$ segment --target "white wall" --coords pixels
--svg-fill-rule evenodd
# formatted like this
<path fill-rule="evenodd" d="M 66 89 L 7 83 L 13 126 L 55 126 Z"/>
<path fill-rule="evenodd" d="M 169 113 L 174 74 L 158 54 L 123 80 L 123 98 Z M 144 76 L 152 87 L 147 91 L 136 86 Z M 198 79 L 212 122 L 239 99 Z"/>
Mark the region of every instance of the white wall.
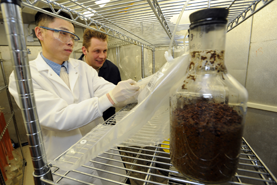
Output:
<path fill-rule="evenodd" d="M 238 80 L 241 84 L 245 86 L 246 74 L 248 61 L 250 38 L 251 18 L 250 18 L 234 29 L 227 33 L 226 40 L 226 49 L 225 62 L 229 73 Z"/>
<path fill-rule="evenodd" d="M 244 135 L 246 139 L 272 172 L 277 176 L 277 113 L 273 111 L 267 111 L 249 107 L 253 107 L 253 104 L 259 104 L 266 107 L 273 106 L 276 111 L 277 105 L 277 100 L 276 96 L 277 88 L 277 67 L 276 63 L 277 53 L 277 1 L 274 1 L 268 5 L 246 21 L 232 30 L 227 34 L 226 51 L 226 65 L 228 70 L 239 82 L 245 86 L 248 91 L 249 97 L 249 105 L 246 120 Z"/>

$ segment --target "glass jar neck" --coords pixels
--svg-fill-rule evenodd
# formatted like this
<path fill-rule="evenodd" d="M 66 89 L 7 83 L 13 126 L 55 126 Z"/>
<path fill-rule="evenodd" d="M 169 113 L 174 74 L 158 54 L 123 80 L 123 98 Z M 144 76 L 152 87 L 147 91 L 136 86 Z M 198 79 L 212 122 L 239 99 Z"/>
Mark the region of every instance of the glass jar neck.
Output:
<path fill-rule="evenodd" d="M 189 41 L 191 59 L 190 70 L 195 69 L 193 70 L 200 71 L 209 71 L 224 72 L 226 69 L 224 62 L 225 47 L 226 33 L 226 24 L 210 24 L 206 25 L 203 25 L 195 27 L 190 30 Z"/>
<path fill-rule="evenodd" d="M 203 25 L 195 27 L 192 29 L 190 29 L 189 39 L 189 43 L 190 51 L 194 51 L 213 50 L 225 50 L 226 30 L 226 24 L 209 24 L 207 25 Z"/>
<path fill-rule="evenodd" d="M 190 52 L 191 58 L 191 62 L 189 68 L 190 72 L 192 70 L 200 71 L 213 72 L 211 71 L 218 72 L 225 72 L 227 71 L 224 63 L 224 50 L 206 50 L 202 51 L 196 51 Z"/>

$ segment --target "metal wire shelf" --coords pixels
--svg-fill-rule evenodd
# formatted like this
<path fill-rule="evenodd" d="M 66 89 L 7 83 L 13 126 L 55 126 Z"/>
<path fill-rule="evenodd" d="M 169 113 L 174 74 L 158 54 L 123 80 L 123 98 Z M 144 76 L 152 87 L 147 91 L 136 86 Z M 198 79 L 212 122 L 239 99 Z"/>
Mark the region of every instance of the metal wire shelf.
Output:
<path fill-rule="evenodd" d="M 58 9 L 58 12 L 49 13 L 52 15 L 58 17 L 60 11 L 66 11 L 70 13 L 71 17 L 71 22 L 82 27 L 92 29 L 90 26 L 96 26 L 94 29 L 100 31 L 105 33 L 115 38 L 132 44 L 143 45 L 149 49 L 153 49 L 154 46 L 161 45 L 158 38 L 162 38 L 168 45 L 171 38 L 175 23 L 171 22 L 172 18 L 180 13 L 186 1 L 170 0 L 149 0 L 145 1 L 141 0 L 137 0 L 133 1 L 127 0 L 122 1 L 118 0 L 103 1 L 95 0 L 71 0 L 67 1 L 63 0 L 26 0 L 22 3 L 23 6 L 36 11 L 44 12 L 40 7 L 49 7 Z M 274 0 L 191 0 L 185 10 L 186 11 L 196 10 L 213 7 L 219 8 L 228 8 L 230 12 L 228 18 L 229 22 L 227 27 L 229 31 L 253 15 L 258 11 Z M 143 29 L 148 28 L 156 24 L 157 28 L 155 35 L 158 37 L 152 36 L 150 38 L 149 34 L 143 34 Z M 178 36 L 175 36 L 175 42 L 177 43 Z"/>
<path fill-rule="evenodd" d="M 113 184 L 126 184 L 128 178 L 131 184 L 173 184 L 201 184 L 185 178 L 177 171 L 171 163 L 168 149 L 169 145 L 166 139 L 166 143 L 162 143 L 155 146 L 149 146 L 141 147 L 141 143 L 138 144 L 134 142 L 132 145 L 126 146 L 126 143 L 123 143 L 116 148 L 113 148 L 106 152 L 89 161 L 92 165 L 83 165 L 79 170 L 64 171 L 60 170 L 58 166 L 52 166 L 51 170 L 55 178 L 55 176 L 59 179 L 55 182 L 41 178 L 42 181 L 48 184 L 57 184 L 61 183 L 65 180 L 73 184 L 78 182 L 85 184 L 92 184 L 91 182 L 87 182 L 83 180 L 86 176 L 95 178 L 96 179 L 100 179 L 104 182 L 109 182 Z M 227 184 L 253 184 L 257 185 L 262 184 L 272 185 L 277 184 L 277 179 L 270 171 L 243 137 L 238 169 L 235 175 Z M 116 181 L 111 178 L 104 177 L 103 175 L 96 176 L 92 171 L 96 171 L 103 174 L 121 177 L 122 181 Z M 105 122 L 112 125 L 117 123 L 113 116 Z M 131 105 L 124 108 L 122 111 L 130 110 L 135 105 Z M 122 170 L 127 172 L 125 173 L 117 173 L 116 170 Z M 114 164 L 108 164 L 112 162 Z M 86 172 L 83 171 L 84 168 Z"/>
<path fill-rule="evenodd" d="M 134 146 L 132 147 L 123 147 L 119 149 L 112 149 L 119 152 L 122 160 L 114 160 L 114 159 L 101 156 L 96 157 L 102 159 L 109 160 L 120 163 L 123 162 L 127 168 L 123 168 L 118 166 L 114 166 L 94 160 L 90 160 L 90 162 L 103 166 L 107 166 L 119 169 L 126 170 L 127 174 L 125 175 L 115 173 L 111 171 L 104 171 L 100 168 L 97 168 L 85 165 L 82 166 L 88 169 L 100 171 L 107 173 L 124 177 L 130 179 L 132 184 L 195 184 L 201 184 L 186 179 L 179 174 L 170 163 L 170 158 L 168 153 L 163 151 L 164 147 L 159 146 L 153 147 L 149 146 L 143 148 Z M 251 148 L 244 138 L 243 140 L 239 166 L 236 174 L 228 184 L 277 184 L 276 178 L 271 173 L 260 159 Z M 58 167 L 51 167 L 54 172 L 53 175 L 72 180 L 72 183 L 77 182 L 81 182 L 85 184 L 91 184 L 88 182 L 82 181 L 82 179 L 76 179 L 66 175 L 70 173 L 77 173 L 86 175 L 108 181 L 111 181 L 116 184 L 126 184 L 123 182 L 117 182 L 101 177 L 95 176 L 75 170 L 69 171 L 64 174 L 59 173 Z M 51 184 L 55 184 L 43 178 L 42 181 Z M 117 155 L 106 151 L 103 155 L 109 154 L 110 155 Z"/>

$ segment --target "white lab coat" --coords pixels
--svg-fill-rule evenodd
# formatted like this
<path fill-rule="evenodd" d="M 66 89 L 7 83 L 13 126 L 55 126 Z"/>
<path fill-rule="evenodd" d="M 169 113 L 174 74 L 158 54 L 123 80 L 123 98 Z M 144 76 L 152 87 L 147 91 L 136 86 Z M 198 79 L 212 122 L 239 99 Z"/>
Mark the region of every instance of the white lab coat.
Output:
<path fill-rule="evenodd" d="M 30 67 L 37 110 L 40 123 L 42 129 L 43 139 L 46 151 L 48 162 L 50 162 L 74 144 L 98 124 L 103 122 L 102 113 L 99 109 L 99 98 L 107 93 L 115 87 L 115 85 L 98 76 L 98 72 L 84 62 L 73 59 L 69 59 L 68 64 L 70 89 L 63 81 L 42 58 L 39 53 L 37 58 L 29 63 Z M 94 170 L 90 170 L 81 167 L 77 169 L 90 174 L 107 178 L 118 181 L 122 181 L 123 177 L 117 176 L 108 176 Z M 9 87 L 10 92 L 14 97 L 16 102 L 20 107 L 14 74 L 13 72 L 10 76 Z M 81 179 L 86 182 L 91 182 L 97 185 L 106 185 L 111 184 L 106 181 L 80 175 L 78 175 L 74 178 Z M 117 169 L 111 169 L 109 170 L 121 174 L 126 174 L 125 170 Z M 60 184 L 72 184 L 72 180 L 70 183 L 67 179 L 63 179 Z M 105 164 L 112 164 L 112 161 L 106 160 Z M 114 159 L 121 160 L 121 158 L 115 155 Z M 118 166 L 123 167 L 123 163 L 119 163 Z M 77 182 L 73 182 L 74 185 L 78 184 Z"/>
<path fill-rule="evenodd" d="M 43 139 L 46 151 L 46 155 L 49 162 L 54 159 L 74 144 L 99 123 L 103 122 L 102 113 L 99 109 L 99 98 L 107 93 L 115 87 L 115 85 L 98 76 L 97 71 L 84 62 L 73 59 L 69 59 L 68 64 L 70 89 L 63 81 L 42 58 L 39 53 L 38 56 L 35 60 L 29 62 L 30 66 L 37 111 L 43 135 Z M 9 83 L 9 90 L 15 99 L 18 105 L 20 105 L 15 80 L 14 73 L 12 72 Z M 92 121 L 98 118 L 101 118 L 95 122 Z"/>

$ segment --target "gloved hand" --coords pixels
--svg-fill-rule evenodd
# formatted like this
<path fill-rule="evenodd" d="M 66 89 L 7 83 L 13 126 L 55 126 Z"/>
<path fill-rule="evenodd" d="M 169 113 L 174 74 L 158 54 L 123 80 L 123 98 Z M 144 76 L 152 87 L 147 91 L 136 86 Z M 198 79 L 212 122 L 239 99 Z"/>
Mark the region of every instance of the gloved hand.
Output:
<path fill-rule="evenodd" d="M 139 87 L 134 80 L 130 79 L 127 80 L 119 82 L 115 88 L 109 92 L 109 94 L 115 105 L 126 100 L 134 96 L 138 93 Z"/>

